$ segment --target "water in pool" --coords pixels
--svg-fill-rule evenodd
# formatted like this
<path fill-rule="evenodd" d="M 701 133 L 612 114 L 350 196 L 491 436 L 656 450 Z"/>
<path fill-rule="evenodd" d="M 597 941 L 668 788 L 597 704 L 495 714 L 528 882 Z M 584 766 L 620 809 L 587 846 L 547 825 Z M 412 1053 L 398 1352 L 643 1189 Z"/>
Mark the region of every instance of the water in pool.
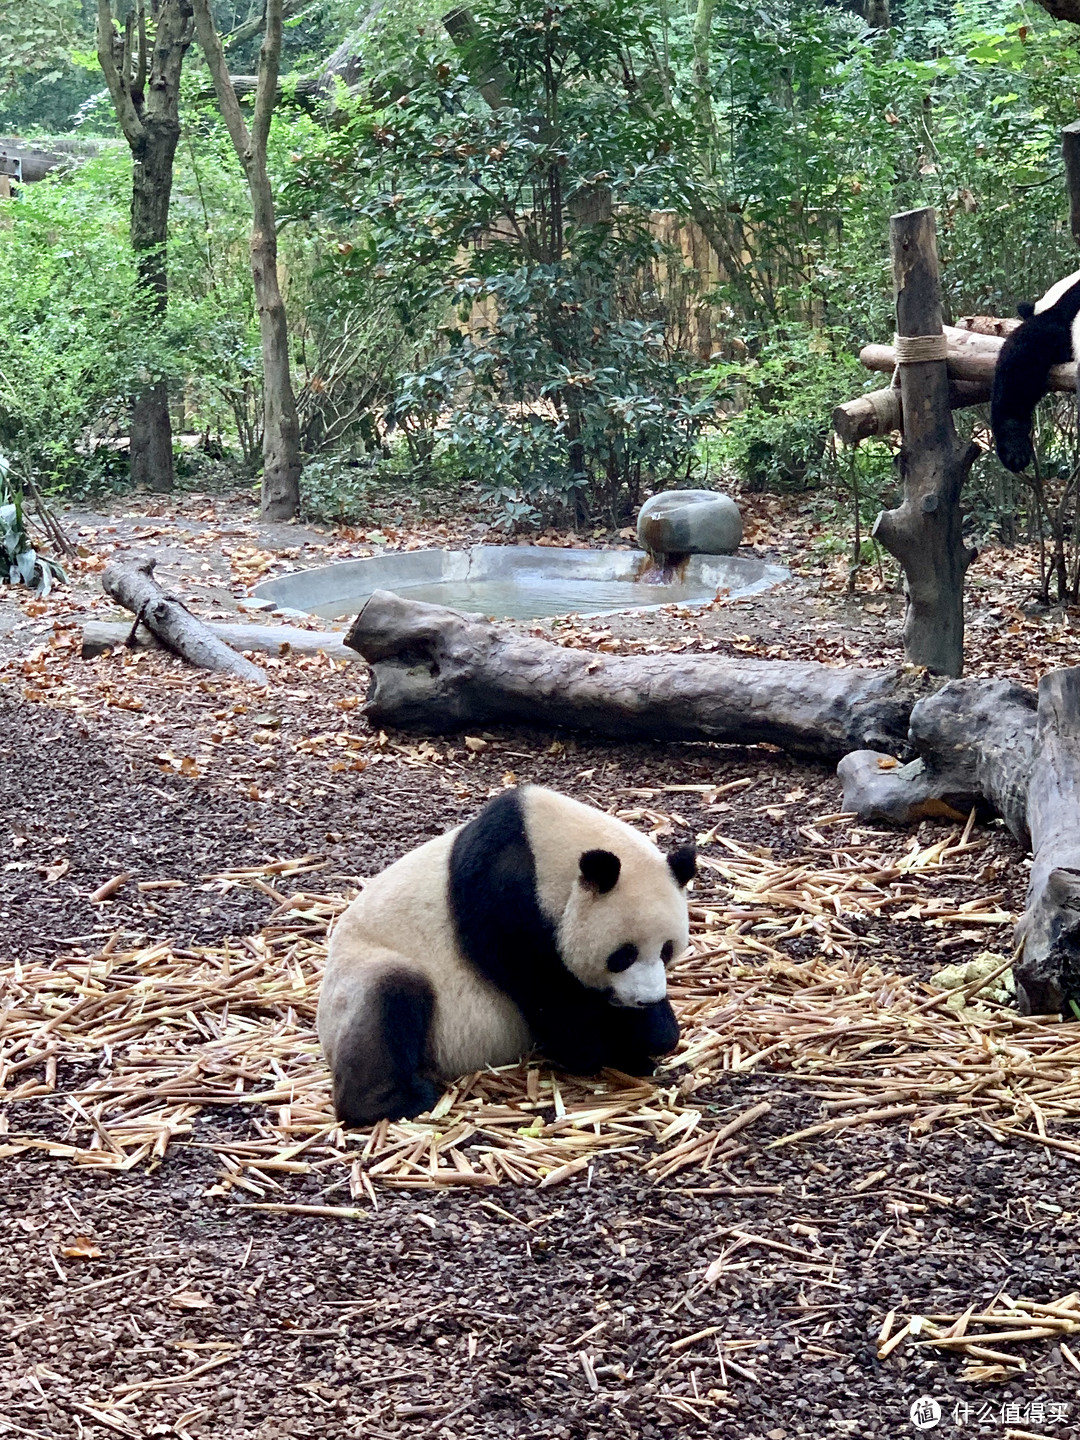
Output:
<path fill-rule="evenodd" d="M 573 614 L 595 614 L 639 607 L 706 602 L 714 598 L 714 590 L 706 585 L 674 581 L 655 585 L 628 580 L 576 579 L 520 572 L 513 579 L 505 578 L 471 581 L 441 581 L 408 586 L 390 587 L 406 598 L 501 619 L 524 619 Z M 368 592 L 351 599 L 338 599 L 328 604 L 309 608 L 311 613 L 329 620 L 351 619 L 359 612 L 368 597 Z"/>

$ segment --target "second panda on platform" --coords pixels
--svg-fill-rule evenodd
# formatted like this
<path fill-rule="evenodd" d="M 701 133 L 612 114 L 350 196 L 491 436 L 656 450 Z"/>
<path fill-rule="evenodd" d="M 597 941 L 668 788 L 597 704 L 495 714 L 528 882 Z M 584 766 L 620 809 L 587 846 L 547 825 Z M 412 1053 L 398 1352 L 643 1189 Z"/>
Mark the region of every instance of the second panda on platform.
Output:
<path fill-rule="evenodd" d="M 1023 322 L 1005 341 L 1000 351 L 994 374 L 991 397 L 991 422 L 998 456 L 1007 470 L 1018 474 L 1032 463 L 1031 427 L 1034 410 L 1040 399 L 1047 393 L 1050 369 L 1080 357 L 1080 270 L 1055 283 L 1038 301 L 1017 306 Z"/>
<path fill-rule="evenodd" d="M 592 1074 L 607 1066 L 642 1075 L 653 1072 L 652 1057 L 672 1052 L 680 1034 L 666 991 L 666 966 L 688 948 L 687 886 L 696 869 L 693 845 L 666 856 L 631 826 L 587 805 L 538 786 L 504 791 L 467 824 L 420 846 L 373 879 L 342 917 L 333 933 L 318 1009 L 318 1032 L 332 1075 L 337 1117 L 352 1125 L 418 1115 L 436 1103 L 442 1082 L 486 1066 L 513 1063 L 535 1046 L 549 1062 L 573 1074 Z"/>

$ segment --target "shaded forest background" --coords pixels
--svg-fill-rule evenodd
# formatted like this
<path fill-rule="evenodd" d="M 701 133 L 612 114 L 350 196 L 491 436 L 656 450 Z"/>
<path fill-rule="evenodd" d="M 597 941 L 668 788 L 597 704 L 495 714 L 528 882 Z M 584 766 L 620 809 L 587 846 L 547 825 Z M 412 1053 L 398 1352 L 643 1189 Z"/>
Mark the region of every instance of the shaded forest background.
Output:
<path fill-rule="evenodd" d="M 1080 64 L 1073 27 L 1005 0 L 917 0 L 864 14 L 819 0 L 569 0 L 562 4 L 483 0 L 455 19 L 425 0 L 356 7 L 340 0 L 284 1 L 279 90 L 266 146 L 296 414 L 301 511 L 326 518 L 361 519 L 371 491 L 388 482 L 461 495 L 509 530 L 547 524 L 621 526 L 648 492 L 681 482 L 816 493 L 847 539 L 855 509 L 869 523 L 893 481 L 893 447 L 880 441 L 842 452 L 828 429 L 832 406 L 875 383 L 856 362 L 860 343 L 892 334 L 888 215 L 917 205 L 936 207 L 948 310 L 1007 314 L 1074 267 L 1058 132 L 1080 113 Z M 0 449 L 6 486 L 74 496 L 131 484 L 131 407 L 154 386 L 167 395 L 178 485 L 256 482 L 264 462 L 264 370 L 250 258 L 251 199 L 197 39 L 184 57 L 167 251 L 168 308 L 150 306 L 130 234 L 132 159 L 96 54 L 100 11 L 87 0 L 50 0 L 0 21 L 0 134 L 75 143 L 73 160 L 0 202 Z M 1039 472 L 1032 482 L 1007 476 L 991 455 L 977 465 L 969 496 L 971 526 L 1007 540 L 1076 531 L 1079 472 L 1071 406 L 1047 400 L 1038 427 Z M 259 1 L 211 7 L 248 124 L 267 15 Z M 162 7 L 145 13 L 152 46 Z"/>

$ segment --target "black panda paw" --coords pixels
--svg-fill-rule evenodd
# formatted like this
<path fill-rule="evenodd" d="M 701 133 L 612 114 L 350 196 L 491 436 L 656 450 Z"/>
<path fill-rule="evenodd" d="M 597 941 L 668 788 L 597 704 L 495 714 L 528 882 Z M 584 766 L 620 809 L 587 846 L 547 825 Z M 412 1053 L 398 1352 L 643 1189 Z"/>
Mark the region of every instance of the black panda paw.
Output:
<path fill-rule="evenodd" d="M 1033 458 L 1029 425 L 1015 420 L 1001 421 L 995 436 L 996 451 L 1003 466 L 1012 473 L 1017 474 L 1028 468 Z"/>
<path fill-rule="evenodd" d="M 400 1092 L 399 1101 L 401 1107 L 400 1118 L 411 1120 L 435 1107 L 442 1093 L 441 1087 L 430 1079 L 417 1077 L 407 1091 Z"/>

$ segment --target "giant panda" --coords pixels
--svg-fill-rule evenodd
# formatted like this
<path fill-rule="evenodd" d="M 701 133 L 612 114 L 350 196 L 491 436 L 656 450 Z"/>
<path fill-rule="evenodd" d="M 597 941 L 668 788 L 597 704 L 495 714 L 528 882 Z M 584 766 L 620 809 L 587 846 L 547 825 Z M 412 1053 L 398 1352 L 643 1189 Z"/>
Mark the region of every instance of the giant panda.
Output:
<path fill-rule="evenodd" d="M 318 1036 L 332 1073 L 335 1111 L 343 1124 L 364 1125 L 382 1118 L 411 1118 L 434 1106 L 444 1081 L 483 1067 L 515 1063 L 535 1046 L 548 1062 L 572 1074 L 592 1074 L 608 1066 L 639 1075 L 652 1073 L 652 1057 L 672 1052 L 680 1034 L 666 991 L 666 966 L 688 948 L 687 886 L 697 867 L 692 844 L 665 855 L 631 826 L 583 803 L 544 788 L 528 785 L 503 791 L 470 822 L 418 847 L 370 881 L 341 917 L 332 935 L 317 1011 Z"/>
<path fill-rule="evenodd" d="M 1080 355 L 1080 270 L 1055 283 L 1038 301 L 1017 306 L 1023 322 L 1004 342 L 996 364 L 991 395 L 991 421 L 997 453 L 1004 467 L 1015 474 L 1023 471 L 1032 461 L 1031 427 L 1034 410 L 1040 399 L 1047 393 L 1050 367 L 1070 361 Z"/>

